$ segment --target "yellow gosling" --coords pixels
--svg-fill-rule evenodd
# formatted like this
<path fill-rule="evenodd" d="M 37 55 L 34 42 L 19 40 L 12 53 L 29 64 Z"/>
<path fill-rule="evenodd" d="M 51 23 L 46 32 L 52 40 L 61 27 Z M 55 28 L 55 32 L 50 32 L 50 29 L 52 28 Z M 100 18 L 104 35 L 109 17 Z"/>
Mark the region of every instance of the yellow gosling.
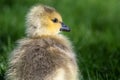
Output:
<path fill-rule="evenodd" d="M 18 45 L 13 51 L 9 60 L 9 65 L 7 73 L 6 80 L 78 80 L 78 68 L 77 66 L 75 54 L 72 48 L 71 44 L 67 38 L 61 34 L 60 35 L 60 31 L 65 31 L 69 32 L 70 30 L 62 21 L 61 15 L 57 12 L 54 8 L 43 5 L 38 5 L 33 7 L 32 7 L 28 13 L 26 19 L 26 27 L 27 25 L 26 31 L 27 37 L 18 41 Z"/>

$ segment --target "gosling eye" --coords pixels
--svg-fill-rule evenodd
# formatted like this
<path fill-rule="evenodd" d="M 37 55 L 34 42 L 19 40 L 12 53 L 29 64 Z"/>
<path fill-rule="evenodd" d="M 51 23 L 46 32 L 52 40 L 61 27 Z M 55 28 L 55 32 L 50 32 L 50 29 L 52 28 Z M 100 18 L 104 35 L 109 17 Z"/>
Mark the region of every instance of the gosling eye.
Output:
<path fill-rule="evenodd" d="M 58 21 L 58 20 L 59 19 L 55 18 L 51 20 L 55 23 L 59 22 Z"/>

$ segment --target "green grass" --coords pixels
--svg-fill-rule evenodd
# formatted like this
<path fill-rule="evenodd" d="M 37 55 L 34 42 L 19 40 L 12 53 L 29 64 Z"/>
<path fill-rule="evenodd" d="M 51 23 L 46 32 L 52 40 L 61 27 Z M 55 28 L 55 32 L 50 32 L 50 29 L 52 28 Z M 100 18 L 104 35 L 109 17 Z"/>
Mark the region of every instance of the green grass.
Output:
<path fill-rule="evenodd" d="M 11 51 L 14 47 L 16 45 L 15 42 L 19 39 L 25 36 L 25 16 L 30 7 L 34 5 L 39 3 L 49 5 L 54 7 L 61 13 L 63 17 L 64 23 L 71 27 L 72 32 L 68 33 L 62 33 L 69 37 L 72 42 L 74 46 L 75 52 L 77 53 L 78 63 L 81 72 L 83 76 L 83 80 L 120 80 L 120 41 L 120 12 L 120 1 L 118 0 L 74 0 L 76 1 L 70 0 L 27 0 L 23 1 L 17 0 L 0 0 L 0 5 L 1 9 L 0 14 L 0 80 L 4 80 L 4 76 L 7 66 L 7 58 Z"/>

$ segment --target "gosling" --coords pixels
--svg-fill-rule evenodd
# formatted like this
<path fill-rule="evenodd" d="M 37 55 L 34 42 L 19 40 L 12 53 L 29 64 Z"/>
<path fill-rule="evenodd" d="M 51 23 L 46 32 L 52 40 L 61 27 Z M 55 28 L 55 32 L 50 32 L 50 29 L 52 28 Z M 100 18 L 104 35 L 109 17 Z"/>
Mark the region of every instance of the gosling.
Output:
<path fill-rule="evenodd" d="M 18 41 L 18 45 L 14 50 L 9 60 L 9 65 L 7 73 L 6 80 L 78 80 L 78 69 L 76 61 L 76 58 L 74 53 L 70 42 L 66 37 L 59 33 L 62 31 L 64 31 L 69 32 L 70 30 L 62 21 L 62 19 L 60 15 L 54 8 L 44 5 L 35 5 L 37 6 L 33 6 L 28 13 L 26 19 L 26 27 L 27 25 L 26 31 L 27 37 Z"/>

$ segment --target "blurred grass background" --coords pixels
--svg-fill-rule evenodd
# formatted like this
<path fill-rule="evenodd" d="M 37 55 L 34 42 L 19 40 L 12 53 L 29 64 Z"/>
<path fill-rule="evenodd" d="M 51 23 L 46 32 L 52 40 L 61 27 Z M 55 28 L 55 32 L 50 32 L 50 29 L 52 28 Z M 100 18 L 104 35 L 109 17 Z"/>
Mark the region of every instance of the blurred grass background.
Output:
<path fill-rule="evenodd" d="M 7 57 L 15 46 L 15 41 L 25 36 L 25 16 L 30 7 L 36 4 L 41 3 L 39 4 L 44 4 L 55 7 L 62 15 L 64 22 L 65 23 L 71 27 L 72 31 L 69 33 L 62 33 L 69 37 L 72 42 L 74 46 L 75 51 L 77 54 L 78 62 L 80 70 L 83 76 L 83 80 L 120 80 L 120 0 L 69 0 L 26 0 L 22 1 L 18 0 L 0 0 L 0 51 L 0 80 L 5 80 L 4 77 L 7 66 Z"/>

